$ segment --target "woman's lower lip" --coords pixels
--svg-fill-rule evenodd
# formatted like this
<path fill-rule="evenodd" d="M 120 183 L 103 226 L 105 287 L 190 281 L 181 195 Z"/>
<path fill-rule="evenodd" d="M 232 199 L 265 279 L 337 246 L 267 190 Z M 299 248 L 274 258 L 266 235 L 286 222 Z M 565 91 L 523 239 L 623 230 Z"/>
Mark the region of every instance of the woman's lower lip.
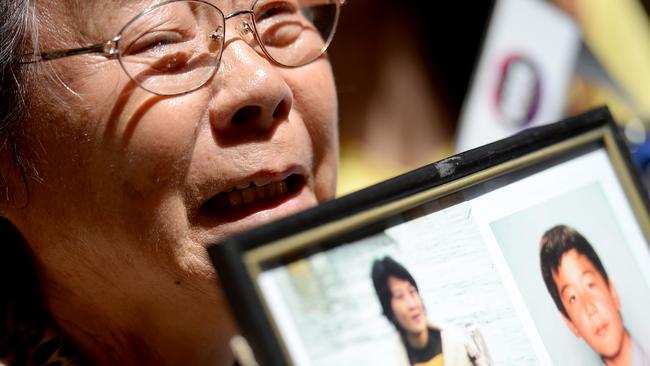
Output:
<path fill-rule="evenodd" d="M 233 221 L 237 221 L 249 216 L 253 216 L 257 213 L 273 209 L 292 199 L 292 198 L 299 193 L 291 193 L 293 194 L 286 195 L 276 200 L 250 204 L 237 208 L 226 210 L 219 214 L 221 221 L 226 222 Z"/>

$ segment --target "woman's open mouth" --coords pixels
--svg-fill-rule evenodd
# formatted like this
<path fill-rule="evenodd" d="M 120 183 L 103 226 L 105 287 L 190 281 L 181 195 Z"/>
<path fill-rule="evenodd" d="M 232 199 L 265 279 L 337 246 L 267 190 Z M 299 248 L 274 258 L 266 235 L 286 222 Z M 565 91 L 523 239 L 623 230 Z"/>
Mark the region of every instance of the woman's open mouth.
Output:
<path fill-rule="evenodd" d="M 201 208 L 202 213 L 217 216 L 225 221 L 233 221 L 260 211 L 274 207 L 281 204 L 295 195 L 302 189 L 305 183 L 304 176 L 297 174 L 293 174 L 282 180 L 262 183 L 252 181 L 238 185 L 225 192 L 219 193 L 204 203 Z"/>

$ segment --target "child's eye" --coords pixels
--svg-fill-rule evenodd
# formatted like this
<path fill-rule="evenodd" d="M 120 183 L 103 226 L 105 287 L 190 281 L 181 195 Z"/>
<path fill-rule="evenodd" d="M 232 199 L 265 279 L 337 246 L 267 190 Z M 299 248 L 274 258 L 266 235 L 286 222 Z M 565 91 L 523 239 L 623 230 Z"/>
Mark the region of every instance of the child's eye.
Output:
<path fill-rule="evenodd" d="M 569 302 L 569 304 L 573 304 L 577 299 L 578 298 L 574 295 L 570 295 L 568 300 Z"/>

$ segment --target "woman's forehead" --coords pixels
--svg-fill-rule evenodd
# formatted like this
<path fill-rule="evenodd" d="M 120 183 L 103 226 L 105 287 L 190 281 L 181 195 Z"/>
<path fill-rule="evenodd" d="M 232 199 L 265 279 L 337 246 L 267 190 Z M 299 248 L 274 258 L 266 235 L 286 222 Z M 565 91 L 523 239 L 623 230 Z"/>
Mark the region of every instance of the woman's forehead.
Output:
<path fill-rule="evenodd" d="M 101 0 L 82 0 L 81 5 L 86 4 L 103 11 L 104 15 L 106 15 L 106 9 L 107 5 L 115 11 L 126 10 L 133 10 L 135 9 L 141 11 L 153 5 L 168 1 L 170 0 L 113 0 L 109 1 Z M 254 0 L 201 0 L 216 6 L 225 12 L 229 12 L 235 10 L 250 8 Z"/>
<path fill-rule="evenodd" d="M 68 29 L 72 34 L 73 38 L 81 37 L 81 41 L 92 43 L 115 35 L 130 20 L 151 6 L 168 0 L 50 0 L 42 2 L 41 14 L 47 14 L 46 26 L 51 30 L 59 30 Z M 251 7 L 254 0 L 202 0 L 217 7 L 227 14 L 236 10 L 247 9 Z"/>

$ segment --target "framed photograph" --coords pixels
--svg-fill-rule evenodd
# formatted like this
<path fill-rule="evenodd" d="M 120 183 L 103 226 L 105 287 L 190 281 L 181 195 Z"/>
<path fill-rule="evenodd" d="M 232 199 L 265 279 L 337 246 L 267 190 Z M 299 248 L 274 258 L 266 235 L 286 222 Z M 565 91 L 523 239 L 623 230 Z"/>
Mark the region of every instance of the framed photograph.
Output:
<path fill-rule="evenodd" d="M 231 343 L 241 365 L 600 365 L 607 361 L 639 366 L 650 360 L 650 317 L 644 316 L 650 305 L 649 203 L 608 109 L 600 109 L 556 123 L 524 131 L 517 135 L 443 160 L 364 190 L 210 246 L 209 252 L 243 334 Z"/>

